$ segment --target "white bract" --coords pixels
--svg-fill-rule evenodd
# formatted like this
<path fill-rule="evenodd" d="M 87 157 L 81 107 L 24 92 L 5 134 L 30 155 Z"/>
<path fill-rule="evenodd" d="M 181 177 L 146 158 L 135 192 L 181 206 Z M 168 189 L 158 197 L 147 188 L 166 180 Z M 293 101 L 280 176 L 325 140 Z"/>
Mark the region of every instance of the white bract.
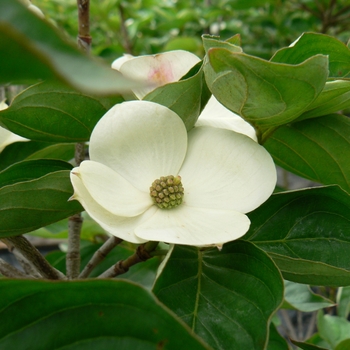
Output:
<path fill-rule="evenodd" d="M 273 192 L 276 182 L 276 173 L 274 164 L 268 152 L 261 146 L 248 137 L 229 130 L 204 126 L 194 128 L 187 134 L 185 126 L 177 114 L 165 107 L 152 102 L 142 101 L 129 101 L 115 106 L 104 115 L 93 130 L 90 141 L 90 160 L 83 162 L 71 171 L 71 179 L 74 189 L 73 199 L 79 200 L 89 215 L 111 234 L 130 242 L 161 241 L 169 243 L 199 246 L 220 246 L 226 242 L 237 239 L 245 234 L 251 224 L 246 214 L 261 205 Z M 162 209 L 155 204 L 151 197 L 150 188 L 153 182 L 161 176 L 180 176 L 184 192 L 181 204 L 171 209 Z"/>
<path fill-rule="evenodd" d="M 7 146 L 10 144 L 21 141 L 28 141 L 28 139 L 26 139 L 13 133 L 8 130 L 4 128 L 0 127 L 0 152 Z M 0 110 L 3 110 L 7 108 L 8 107 L 6 103 L 3 101 L 1 102 L 0 103 Z"/>
<path fill-rule="evenodd" d="M 178 81 L 196 64 L 201 60 L 192 53 L 185 51 L 179 50 L 177 51 L 171 51 L 154 55 L 150 55 L 135 57 L 131 55 L 127 54 L 115 60 L 112 64 L 112 68 L 117 70 L 127 77 L 149 84 L 147 87 L 132 90 L 136 97 L 141 99 L 154 89 L 165 84 Z M 232 112 L 225 107 L 212 95 L 201 114 L 196 125 L 204 125 L 232 130 L 246 135 L 257 141 L 255 129 L 240 116 Z"/>

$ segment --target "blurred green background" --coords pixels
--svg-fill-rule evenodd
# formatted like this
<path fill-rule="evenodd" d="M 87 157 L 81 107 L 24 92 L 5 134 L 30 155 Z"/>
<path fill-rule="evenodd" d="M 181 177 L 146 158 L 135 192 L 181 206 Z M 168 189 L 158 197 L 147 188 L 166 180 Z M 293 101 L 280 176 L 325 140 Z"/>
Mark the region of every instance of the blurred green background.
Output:
<path fill-rule="evenodd" d="M 202 58 L 203 52 L 200 36 L 205 33 L 219 35 L 222 39 L 226 39 L 237 33 L 241 34 L 243 50 L 247 53 L 269 59 L 278 48 L 288 46 L 304 32 L 311 31 L 329 34 L 346 43 L 350 36 L 350 5 L 348 0 L 230 0 L 137 0 L 133 1 L 113 0 L 91 0 L 90 8 L 91 12 L 91 34 L 93 39 L 92 50 L 93 54 L 103 57 L 110 61 L 126 52 L 134 55 L 149 54 L 175 49 L 183 49 L 191 51 Z M 56 23 L 59 28 L 72 38 L 77 38 L 77 9 L 76 0 L 32 0 L 33 4 L 41 8 L 47 18 Z"/>

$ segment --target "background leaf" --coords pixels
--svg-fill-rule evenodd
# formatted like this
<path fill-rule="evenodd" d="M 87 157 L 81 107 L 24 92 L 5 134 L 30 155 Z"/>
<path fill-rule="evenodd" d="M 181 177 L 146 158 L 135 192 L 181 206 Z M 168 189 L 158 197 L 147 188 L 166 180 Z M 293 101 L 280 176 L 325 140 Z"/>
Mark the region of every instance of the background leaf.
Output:
<path fill-rule="evenodd" d="M 285 301 L 281 308 L 289 308 L 296 309 L 303 312 L 310 312 L 325 308 L 334 306 L 335 304 L 330 300 L 320 295 L 315 294 L 308 285 L 295 283 L 289 281 L 285 281 L 285 292 L 284 297 Z"/>
<path fill-rule="evenodd" d="M 272 322 L 270 325 L 270 327 L 269 340 L 267 348 L 267 350 L 289 350 L 290 348 L 287 343 L 285 339 L 280 335 L 275 326 Z"/>
<path fill-rule="evenodd" d="M 284 278 L 295 282 L 313 285 L 342 286 L 350 284 L 350 263 L 349 259 L 350 239 L 350 196 L 338 186 L 329 186 L 274 194 L 260 207 L 248 215 L 252 223 L 249 231 L 243 238 L 252 242 L 265 251 L 275 262 L 283 274 Z"/>
<path fill-rule="evenodd" d="M 0 34 L 1 38 L 0 47 L 0 84 L 28 81 L 49 80 L 57 79 L 80 90 L 101 95 L 112 94 L 128 90 L 136 84 L 102 63 L 85 55 L 73 45 L 69 43 L 59 34 L 57 29 L 35 15 L 16 0 L 0 0 Z"/>
<path fill-rule="evenodd" d="M 59 142 L 77 142 L 88 141 L 92 130 L 98 121 L 112 106 L 123 101 L 123 98 L 118 96 L 107 98 L 99 98 L 81 93 L 57 83 L 48 82 L 44 82 L 31 87 L 19 94 L 14 100 L 10 107 L 0 112 L 0 124 L 15 133 L 22 136 L 36 141 Z"/>
<path fill-rule="evenodd" d="M 282 127 L 275 131 L 271 137 L 264 144 L 265 148 L 270 152 L 277 164 L 290 171 L 300 176 L 326 185 L 333 184 L 337 184 L 350 193 L 350 164 L 348 155 L 350 154 L 350 120 L 346 116 L 336 114 L 303 121 Z"/>
<path fill-rule="evenodd" d="M 191 327 L 194 332 L 215 349 L 263 349 L 267 342 L 270 319 L 282 301 L 283 283 L 278 270 L 267 255 L 250 243 L 242 241 L 235 241 L 224 245 L 223 250 L 219 251 L 215 248 L 201 250 L 195 247 L 183 246 L 174 246 L 171 254 L 167 258 L 153 289 L 158 298 Z"/>
<path fill-rule="evenodd" d="M 0 231 L 0 237 L 5 237 L 22 234 L 53 223 L 83 210 L 78 201 L 67 201 L 73 195 L 73 190 L 69 176 L 70 170 L 62 170 L 53 172 L 39 178 L 6 186 L 0 189 L 0 220 L 1 224 Z"/>
<path fill-rule="evenodd" d="M 338 289 L 337 294 L 337 315 L 346 319 L 348 318 L 350 311 L 350 287 L 342 287 Z"/>
<path fill-rule="evenodd" d="M 319 332 L 320 336 L 324 339 L 331 345 L 332 349 L 336 348 L 339 343 L 347 339 L 350 339 L 350 322 L 349 322 L 343 318 L 337 316 L 325 315 L 324 316 L 323 311 L 319 311 L 317 318 L 317 325 Z"/>
<path fill-rule="evenodd" d="M 346 45 L 336 38 L 324 34 L 316 33 L 303 33 L 292 46 L 278 50 L 271 60 L 273 62 L 292 64 L 299 64 L 311 57 L 318 54 L 328 55 L 329 59 L 329 78 L 350 78 L 350 50 Z"/>
<path fill-rule="evenodd" d="M 0 316 L 3 324 L 0 330 L 0 347 L 4 349 L 35 349 L 39 350 L 54 349 L 116 349 L 126 350 L 131 349 L 141 349 L 150 350 L 166 348 L 176 350 L 187 347 L 194 350 L 210 349 L 202 343 L 181 323 L 147 291 L 136 285 L 122 281 L 101 280 L 70 282 L 58 282 L 1 280 L 0 289 L 2 297 L 0 301 Z"/>

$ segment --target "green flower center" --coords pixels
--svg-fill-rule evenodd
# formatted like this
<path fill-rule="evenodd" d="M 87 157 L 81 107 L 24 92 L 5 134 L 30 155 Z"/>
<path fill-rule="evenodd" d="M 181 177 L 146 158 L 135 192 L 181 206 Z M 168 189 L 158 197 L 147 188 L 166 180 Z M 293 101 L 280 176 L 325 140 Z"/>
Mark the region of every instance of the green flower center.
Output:
<path fill-rule="evenodd" d="M 153 182 L 150 188 L 150 195 L 153 201 L 159 208 L 164 209 L 170 209 L 174 208 L 178 206 L 182 203 L 184 193 L 184 189 L 182 185 L 180 176 L 174 176 L 170 175 L 161 177 Z"/>

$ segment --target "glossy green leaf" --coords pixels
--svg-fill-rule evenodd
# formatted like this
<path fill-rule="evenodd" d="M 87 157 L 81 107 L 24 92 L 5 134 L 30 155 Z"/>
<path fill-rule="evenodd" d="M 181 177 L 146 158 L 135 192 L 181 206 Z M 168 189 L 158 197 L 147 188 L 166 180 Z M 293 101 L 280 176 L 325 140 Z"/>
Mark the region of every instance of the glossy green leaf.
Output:
<path fill-rule="evenodd" d="M 163 267 L 153 289 L 158 298 L 192 328 L 192 330 L 215 349 L 230 349 L 245 350 L 262 349 L 267 344 L 268 338 L 269 323 L 273 314 L 281 303 L 283 295 L 283 283 L 279 271 L 266 254 L 250 243 L 242 241 L 235 241 L 224 245 L 221 251 L 215 248 L 207 249 L 202 249 L 186 246 L 174 246 Z"/>
<path fill-rule="evenodd" d="M 5 237 L 22 234 L 53 223 L 83 210 L 78 201 L 67 201 L 74 192 L 70 182 L 68 169 L 54 172 L 53 172 L 39 178 L 6 186 L 0 189 L 0 237 Z"/>
<path fill-rule="evenodd" d="M 58 282 L 2 280 L 0 284 L 1 297 L 0 304 L 0 315 L 2 322 L 0 329 L 0 348 L 21 350 L 28 349 L 46 350 L 63 349 L 118 349 L 122 350 L 137 349 L 149 350 L 160 349 L 178 350 L 187 348 L 195 350 L 210 349 L 195 337 L 185 325 L 180 322 L 148 292 L 138 285 L 122 281 L 101 280 L 70 282 Z"/>
<path fill-rule="evenodd" d="M 350 284 L 350 261 L 349 257 L 350 241 L 350 196 L 338 186 L 328 186 L 274 194 L 261 206 L 248 215 L 252 223 L 249 232 L 242 238 L 253 242 L 273 259 L 281 271 L 286 280 L 313 285 L 341 286 Z"/>
<path fill-rule="evenodd" d="M 71 164 L 61 161 L 57 160 L 43 159 L 37 160 L 30 160 L 17 163 L 11 166 L 0 172 L 0 188 L 5 187 L 3 186 L 11 185 L 15 183 L 27 181 L 31 180 L 36 179 L 49 173 L 58 171 L 63 170 L 71 170 L 72 168 Z"/>
<path fill-rule="evenodd" d="M 296 309 L 303 312 L 310 312 L 325 308 L 334 306 L 335 304 L 330 300 L 320 295 L 315 294 L 308 285 L 295 283 L 289 281 L 285 281 L 285 294 L 284 296 L 285 300 L 283 308 L 289 308 Z"/>
<path fill-rule="evenodd" d="M 206 85 L 201 65 L 201 63 L 199 63 L 180 81 L 164 85 L 154 90 L 144 97 L 144 100 L 155 102 L 165 106 L 172 110 L 179 115 L 184 122 L 187 130 L 190 130 L 196 122 L 200 114 L 210 97 L 210 93 Z"/>
<path fill-rule="evenodd" d="M 342 317 L 346 319 L 347 319 L 350 313 L 350 287 L 342 287 L 338 289 L 337 294 L 337 312 L 338 316 Z"/>
<path fill-rule="evenodd" d="M 339 343 L 345 340 L 350 338 L 350 322 L 341 317 L 328 315 L 324 315 L 322 311 L 319 311 L 317 318 L 317 325 L 320 336 L 324 339 L 331 345 L 332 349 L 336 348 Z"/>
<path fill-rule="evenodd" d="M 328 76 L 328 60 L 326 56 L 318 55 L 311 58 L 298 65 L 289 65 L 270 62 L 242 53 L 236 53 L 220 48 L 213 48 L 208 51 L 209 60 L 205 65 L 204 69 L 208 85 L 211 91 L 221 103 L 234 112 L 240 115 L 250 123 L 262 129 L 279 126 L 290 122 L 300 116 L 322 91 Z"/>
<path fill-rule="evenodd" d="M 298 40 L 291 46 L 280 50 L 272 57 L 271 61 L 275 62 L 291 64 L 299 64 L 311 57 L 318 54 L 328 55 L 329 59 L 329 78 L 350 78 L 350 50 L 346 45 L 336 38 L 324 34 L 314 33 L 305 33 L 298 38 Z"/>
<path fill-rule="evenodd" d="M 271 154 L 277 164 L 290 171 L 300 176 L 326 185 L 331 184 L 337 184 L 350 193 L 350 164 L 349 160 L 350 148 L 350 120 L 346 116 L 335 114 L 327 116 L 303 121 L 279 128 L 266 142 L 264 145 Z"/>
<path fill-rule="evenodd" d="M 299 348 L 303 350 L 327 350 L 327 348 L 317 346 L 317 345 L 310 344 L 293 340 L 290 341 Z"/>
<path fill-rule="evenodd" d="M 302 114 L 297 120 L 298 121 L 306 119 L 313 118 L 341 111 L 345 109 L 350 108 L 350 81 L 342 80 L 327 82 L 322 92 L 316 99 L 308 108 L 308 111 Z"/>
<path fill-rule="evenodd" d="M 98 98 L 81 93 L 57 83 L 45 82 L 31 87 L 24 91 L 16 97 L 10 107 L 0 112 L 0 124 L 15 133 L 22 136 L 36 141 L 59 142 L 80 142 L 89 140 L 92 130 L 100 118 L 114 105 L 123 101 L 122 97 L 102 98 Z"/>
<path fill-rule="evenodd" d="M 270 327 L 269 340 L 267 348 L 267 350 L 289 350 L 290 348 L 287 343 L 285 339 L 279 334 L 276 328 L 272 322 L 270 325 Z"/>
<path fill-rule="evenodd" d="M 101 95 L 112 94 L 124 91 L 136 85 L 131 81 L 101 62 L 87 56 L 77 49 L 75 44 L 68 43 L 58 30 L 47 22 L 39 18 L 21 4 L 15 0 L 0 0 L 0 62 L 0 84 L 28 81 L 49 80 L 59 80 L 80 90 Z"/>
<path fill-rule="evenodd" d="M 51 143 L 32 141 L 27 142 L 18 142 L 11 144 L 4 149 L 0 154 L 0 171 L 15 163 L 25 160 L 46 158 L 51 159 L 58 159 L 68 161 L 74 158 L 75 146 L 74 144 L 62 143 L 55 144 Z"/>

